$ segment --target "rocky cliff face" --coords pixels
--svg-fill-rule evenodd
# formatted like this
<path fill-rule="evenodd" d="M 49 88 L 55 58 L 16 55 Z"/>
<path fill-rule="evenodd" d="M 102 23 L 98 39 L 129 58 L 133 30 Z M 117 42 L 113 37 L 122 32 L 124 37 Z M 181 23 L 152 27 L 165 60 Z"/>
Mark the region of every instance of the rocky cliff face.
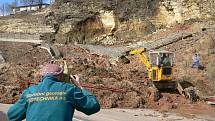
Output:
<path fill-rule="evenodd" d="M 196 21 L 209 20 L 214 19 L 215 11 L 214 13 L 215 1 L 213 0 L 162 0 L 160 3 L 159 9 L 157 15 L 154 16 L 154 21 L 153 23 L 159 26 L 163 25 L 164 26 L 170 26 L 179 23 L 184 23 L 187 21 L 191 21 L 195 20 Z"/>
<path fill-rule="evenodd" d="M 215 14 L 214 9 L 215 5 L 213 0 L 150 0 L 90 0 L 92 1 L 84 0 L 56 0 L 56 3 L 51 7 L 51 11 L 46 16 L 47 20 L 47 24 L 50 24 L 55 27 L 56 31 L 55 39 L 59 42 L 66 43 L 70 42 L 75 43 L 98 43 L 111 44 L 118 43 L 127 42 L 135 40 L 141 40 L 143 36 L 154 32 L 158 29 L 174 26 L 176 24 L 183 24 L 190 21 L 194 22 L 197 21 L 210 20 L 214 19 Z"/>
<path fill-rule="evenodd" d="M 65 1 L 58 0 L 52 7 L 52 11 L 47 16 L 47 23 L 55 26 L 56 30 L 57 28 L 56 40 L 65 43 L 69 42 L 86 43 L 92 42 L 95 43 L 101 42 L 107 44 L 111 44 L 120 42 L 125 41 L 130 41 L 136 38 L 140 38 L 155 31 L 155 26 L 145 17 L 152 16 L 154 12 L 158 7 L 159 0 L 152 1 L 148 0 L 143 1 L 141 0 L 132 1 L 134 0 L 90 0 L 92 1 L 84 0 L 79 0 Z"/>
<path fill-rule="evenodd" d="M 215 0 L 89 0 L 56 0 L 56 2 L 51 6 L 42 11 L 35 13 L 27 15 L 14 16 L 4 19 L 0 19 L 0 32 L 15 33 L 46 34 L 50 36 L 44 38 L 49 40 L 54 38 L 57 42 L 64 43 L 96 43 L 111 44 L 124 43 L 133 41 L 144 40 L 144 36 L 152 33 L 160 29 L 173 26 L 177 24 L 183 24 L 197 22 L 201 22 L 205 21 L 214 20 L 215 14 L 214 10 L 215 6 Z M 46 25 L 43 23 L 45 16 Z M 53 33 L 53 37 L 49 35 Z"/>
<path fill-rule="evenodd" d="M 43 23 L 44 19 L 43 14 L 39 14 L 41 13 L 39 12 L 35 13 L 25 13 L 13 15 L 10 16 L 0 17 L 0 33 L 13 33 L 18 34 L 16 33 L 25 34 L 41 34 L 50 33 L 54 32 L 54 30 L 51 26 L 47 26 Z"/>

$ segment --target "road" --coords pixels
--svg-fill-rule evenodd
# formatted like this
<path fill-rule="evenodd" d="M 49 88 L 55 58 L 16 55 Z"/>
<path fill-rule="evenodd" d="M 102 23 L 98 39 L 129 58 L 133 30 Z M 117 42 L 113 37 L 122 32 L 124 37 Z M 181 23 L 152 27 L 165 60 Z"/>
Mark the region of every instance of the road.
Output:
<path fill-rule="evenodd" d="M 31 39 L 33 40 L 29 39 L 12 39 L 4 38 L 0 38 L 0 41 L 11 42 L 23 42 L 32 43 L 39 44 L 43 42 L 43 40 L 35 40 Z"/>
<path fill-rule="evenodd" d="M 201 118 L 197 118 L 189 119 L 178 115 L 173 113 L 160 113 L 151 109 L 101 109 L 101 111 L 100 112 L 90 116 L 88 116 L 80 112 L 76 111 L 74 115 L 73 121 L 208 121 L 205 119 Z M 7 121 L 5 113 L 6 113 L 8 109 L 11 105 L 5 104 L 0 104 L 0 121 Z"/>

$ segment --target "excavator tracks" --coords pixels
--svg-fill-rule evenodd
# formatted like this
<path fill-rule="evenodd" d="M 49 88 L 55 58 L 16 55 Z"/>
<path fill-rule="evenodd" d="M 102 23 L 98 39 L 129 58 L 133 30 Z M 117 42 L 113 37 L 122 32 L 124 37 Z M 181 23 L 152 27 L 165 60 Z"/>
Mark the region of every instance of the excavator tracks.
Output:
<path fill-rule="evenodd" d="M 180 94 L 184 96 L 184 97 L 188 99 L 192 102 L 194 102 L 198 101 L 199 97 L 197 93 L 197 91 L 195 87 L 190 83 L 185 81 L 166 81 L 162 82 L 153 82 L 149 88 L 147 89 L 149 90 L 150 98 L 154 100 L 154 101 L 158 101 L 159 100 L 161 96 L 160 92 L 164 91 L 164 90 L 168 92 L 170 91 L 173 92 L 171 91 L 176 91 Z"/>

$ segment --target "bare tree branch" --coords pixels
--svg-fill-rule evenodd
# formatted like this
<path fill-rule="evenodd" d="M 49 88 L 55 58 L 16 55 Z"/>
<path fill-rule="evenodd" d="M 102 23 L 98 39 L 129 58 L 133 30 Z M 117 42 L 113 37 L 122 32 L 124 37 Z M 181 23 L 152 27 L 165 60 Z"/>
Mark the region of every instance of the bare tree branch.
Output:
<path fill-rule="evenodd" d="M 5 4 L 1 4 L 0 8 L 0 12 L 2 16 L 5 16 Z"/>
<path fill-rule="evenodd" d="M 6 4 L 2 4 L 0 7 L 0 12 L 3 16 L 10 15 L 12 12 L 13 7 L 15 7 L 14 4 L 15 3 L 10 4 L 4 3 Z"/>

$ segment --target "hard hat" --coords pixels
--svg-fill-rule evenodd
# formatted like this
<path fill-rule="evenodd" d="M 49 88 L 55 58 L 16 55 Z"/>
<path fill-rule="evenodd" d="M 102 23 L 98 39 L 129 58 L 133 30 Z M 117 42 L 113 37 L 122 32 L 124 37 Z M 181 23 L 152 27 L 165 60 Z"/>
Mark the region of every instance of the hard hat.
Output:
<path fill-rule="evenodd" d="M 61 74 L 63 74 L 64 69 L 58 65 L 56 64 L 47 64 L 42 68 L 41 75 L 43 76 L 48 75 L 52 75 L 57 76 Z"/>

